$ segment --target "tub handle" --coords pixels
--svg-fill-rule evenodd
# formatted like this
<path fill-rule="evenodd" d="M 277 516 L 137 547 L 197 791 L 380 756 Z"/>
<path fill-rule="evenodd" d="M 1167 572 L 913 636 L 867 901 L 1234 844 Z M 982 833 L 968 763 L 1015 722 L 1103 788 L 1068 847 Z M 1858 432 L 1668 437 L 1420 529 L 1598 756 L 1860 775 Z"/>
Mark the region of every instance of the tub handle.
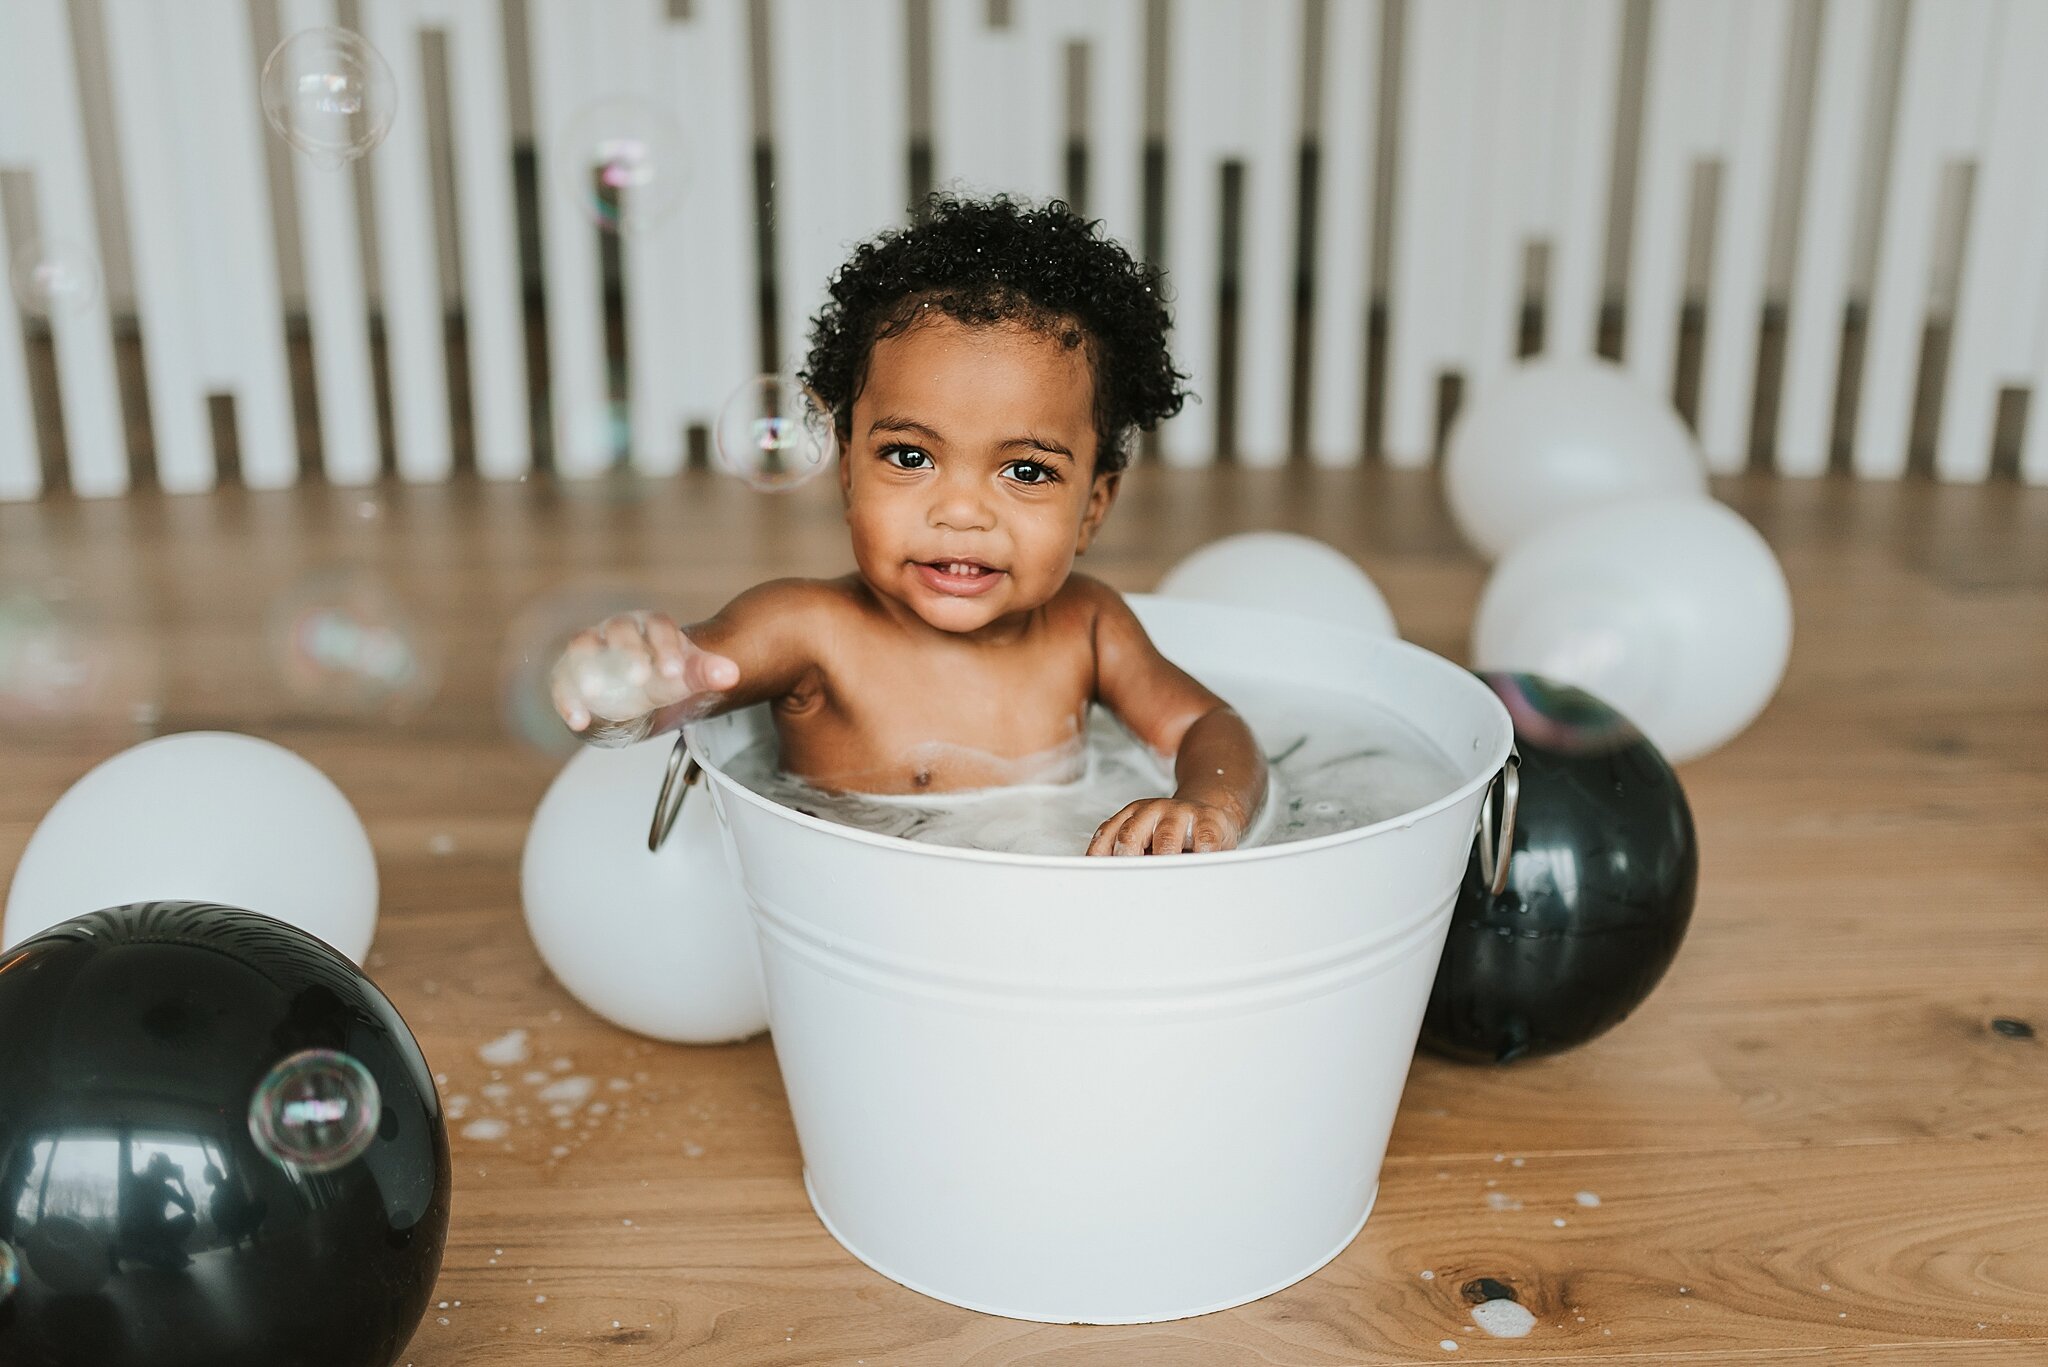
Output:
<path fill-rule="evenodd" d="M 679 733 L 670 756 L 648 834 L 649 853 L 657 852 L 666 841 L 678 817 L 689 788 L 701 781 L 702 771 L 694 756 L 689 755 L 685 737 Z"/>
<path fill-rule="evenodd" d="M 1511 744 L 1510 753 L 1482 803 L 1479 857 L 1482 876 L 1492 896 L 1498 897 L 1505 891 L 1519 800 L 1519 772 L 1520 760 L 1518 750 Z M 1493 789 L 1496 785 L 1501 791 L 1501 814 L 1497 834 L 1493 805 Z"/>

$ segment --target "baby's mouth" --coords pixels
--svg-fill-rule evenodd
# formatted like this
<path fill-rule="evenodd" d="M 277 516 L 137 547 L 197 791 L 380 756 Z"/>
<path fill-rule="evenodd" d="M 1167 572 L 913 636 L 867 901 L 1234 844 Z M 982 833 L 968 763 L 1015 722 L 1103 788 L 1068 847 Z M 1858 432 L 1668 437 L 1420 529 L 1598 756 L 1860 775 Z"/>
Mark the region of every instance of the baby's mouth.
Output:
<path fill-rule="evenodd" d="M 920 562 L 915 562 L 921 578 L 932 588 L 940 592 L 958 596 L 968 596 L 980 593 L 993 586 L 1004 572 L 977 560 L 946 559 Z"/>

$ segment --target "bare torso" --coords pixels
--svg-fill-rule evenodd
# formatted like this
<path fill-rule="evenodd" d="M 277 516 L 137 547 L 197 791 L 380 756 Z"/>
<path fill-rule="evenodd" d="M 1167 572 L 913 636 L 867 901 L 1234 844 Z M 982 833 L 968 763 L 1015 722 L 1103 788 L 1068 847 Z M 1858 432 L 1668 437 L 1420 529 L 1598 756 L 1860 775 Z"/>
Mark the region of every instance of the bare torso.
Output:
<path fill-rule="evenodd" d="M 831 581 L 816 621 L 815 662 L 799 682 L 772 703 L 783 768 L 822 788 L 888 794 L 958 791 L 1021 783 L 1068 781 L 1080 775 L 1088 710 L 1096 691 L 1093 600 L 1083 581 L 1073 581 L 1000 641 L 970 640 L 909 626 L 888 614 L 857 575 Z"/>

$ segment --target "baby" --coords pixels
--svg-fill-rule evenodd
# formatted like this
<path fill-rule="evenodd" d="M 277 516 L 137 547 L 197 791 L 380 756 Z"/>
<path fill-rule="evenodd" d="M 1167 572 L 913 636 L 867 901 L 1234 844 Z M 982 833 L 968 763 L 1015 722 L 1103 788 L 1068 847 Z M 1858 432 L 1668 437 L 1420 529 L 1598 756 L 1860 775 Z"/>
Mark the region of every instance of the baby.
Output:
<path fill-rule="evenodd" d="M 770 702 L 783 769 L 824 790 L 917 795 L 1080 777 L 1090 704 L 1101 702 L 1175 772 L 1173 794 L 1131 803 L 1099 825 L 1089 855 L 1158 855 L 1231 849 L 1250 827 L 1266 794 L 1266 762 L 1242 718 L 1160 654 L 1117 592 L 1073 570 L 1114 502 L 1133 434 L 1178 411 L 1185 397 L 1164 340 L 1169 321 L 1155 274 L 1065 206 L 935 197 L 925 222 L 863 243 L 833 279 L 801 378 L 832 418 L 841 452 L 837 469 L 857 572 L 835 580 L 773 580 L 741 594 L 710 619 L 684 627 L 654 613 L 621 614 L 574 638 L 555 672 L 554 703 L 572 730 L 625 720 L 628 739 L 759 702 Z M 607 652 L 624 653 L 641 679 L 625 702 L 592 694 L 590 665 Z"/>

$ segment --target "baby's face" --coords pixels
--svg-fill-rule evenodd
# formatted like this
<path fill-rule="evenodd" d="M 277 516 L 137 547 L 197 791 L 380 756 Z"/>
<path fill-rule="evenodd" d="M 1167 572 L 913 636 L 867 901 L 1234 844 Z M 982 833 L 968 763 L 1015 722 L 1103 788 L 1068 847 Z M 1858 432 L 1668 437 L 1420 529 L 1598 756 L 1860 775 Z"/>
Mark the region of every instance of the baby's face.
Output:
<path fill-rule="evenodd" d="M 971 327 L 940 314 L 873 346 L 865 389 L 854 404 L 839 469 L 856 560 L 868 585 L 938 630 L 972 633 L 1042 605 L 1058 591 L 1111 504 L 1117 477 L 1094 475 L 1097 439 L 1093 419 L 1093 379 L 1085 350 L 1018 326 Z"/>

